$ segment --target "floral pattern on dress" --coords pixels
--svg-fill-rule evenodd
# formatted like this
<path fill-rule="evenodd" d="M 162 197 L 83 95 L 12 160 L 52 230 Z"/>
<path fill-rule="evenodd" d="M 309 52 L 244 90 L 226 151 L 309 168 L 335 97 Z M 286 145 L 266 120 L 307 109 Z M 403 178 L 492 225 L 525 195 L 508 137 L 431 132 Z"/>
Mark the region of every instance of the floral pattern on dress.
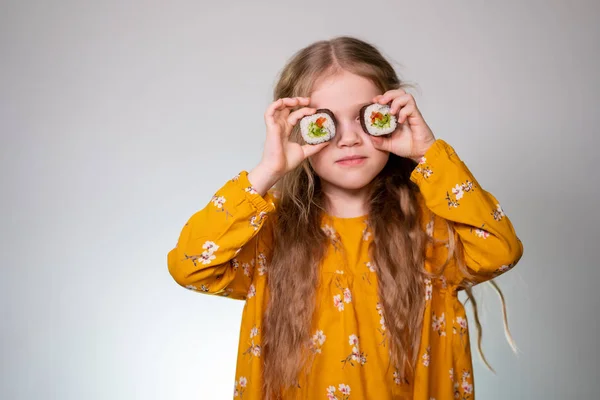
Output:
<path fill-rule="evenodd" d="M 187 256 L 185 258 L 191 259 L 195 266 L 198 260 L 203 264 L 206 265 L 210 264 L 216 257 L 214 254 L 219 248 L 217 244 L 211 241 L 206 241 L 202 247 L 204 251 L 199 255 Z"/>
<path fill-rule="evenodd" d="M 463 337 L 468 332 L 468 328 L 467 319 L 463 317 L 459 316 L 458 316 L 452 321 L 453 325 L 453 334 L 457 334 L 461 337 Z"/>
<path fill-rule="evenodd" d="M 386 330 L 385 319 L 383 315 L 383 308 L 380 302 L 377 302 L 376 307 L 377 312 L 380 318 L 380 327 L 376 330 L 381 334 L 382 338 L 381 343 L 380 341 L 379 345 L 385 345 L 386 339 Z"/>
<path fill-rule="evenodd" d="M 243 376 L 241 376 L 238 381 L 237 379 L 234 386 L 234 398 L 236 397 L 240 397 L 240 399 L 243 399 L 244 393 L 246 389 L 248 382 L 247 378 Z"/>
<path fill-rule="evenodd" d="M 398 385 L 408 385 L 409 383 L 408 379 L 407 378 L 402 376 L 399 370 L 396 368 L 393 374 L 393 379 L 395 384 Z"/>
<path fill-rule="evenodd" d="M 259 229 L 260 228 L 262 223 L 267 215 L 267 213 L 262 211 L 258 214 L 260 215 L 255 215 L 250 218 L 250 225 L 255 231 Z"/>
<path fill-rule="evenodd" d="M 340 384 L 336 390 L 336 386 L 329 386 L 326 390 L 327 396 L 327 400 L 348 400 L 350 399 L 350 395 L 351 389 L 349 385 L 344 384 Z M 340 393 L 339 396 L 341 397 L 338 397 L 337 392 L 338 389 Z"/>
<path fill-rule="evenodd" d="M 369 262 L 365 262 L 365 264 L 367 271 L 363 272 L 362 277 L 362 279 L 366 281 L 369 285 L 372 285 L 371 279 L 376 279 L 376 277 L 372 276 L 376 271 L 376 265 L 371 261 L 367 261 Z"/>
<path fill-rule="evenodd" d="M 335 295 L 333 297 L 333 301 L 334 305 L 340 312 L 344 310 L 344 303 L 348 304 L 352 302 L 352 293 L 348 287 L 343 287 L 339 278 L 336 275 L 335 281 L 335 285 L 340 292 L 341 290 L 341 294 Z"/>
<path fill-rule="evenodd" d="M 232 216 L 227 209 L 223 208 L 226 201 L 226 197 L 215 194 L 211 199 L 212 204 L 216 207 L 218 212 L 223 212 L 226 214 L 226 218 Z"/>
<path fill-rule="evenodd" d="M 365 227 L 362 232 L 362 240 L 364 241 L 368 241 L 370 238 L 372 234 L 370 228 L 369 222 L 367 218 L 365 221 Z"/>
<path fill-rule="evenodd" d="M 494 273 L 495 277 L 496 276 L 500 275 L 512 269 L 516 264 L 516 262 L 514 262 L 507 265 L 503 265 L 498 268 Z"/>
<path fill-rule="evenodd" d="M 247 295 L 247 299 L 249 299 L 253 298 L 256 294 L 256 290 L 254 284 L 251 284 L 248 291 Z"/>
<path fill-rule="evenodd" d="M 349 343 L 352 347 L 352 351 L 346 358 L 342 360 L 343 368 L 345 367 L 347 363 L 354 367 L 356 363 L 362 366 L 367 362 L 367 355 L 363 352 L 361 352 L 359 344 L 359 339 L 356 334 L 349 335 Z"/>
<path fill-rule="evenodd" d="M 225 202 L 226 202 L 226 198 L 222 196 L 219 196 L 215 194 L 212 198 L 211 201 L 215 207 L 219 208 L 217 209 L 222 209 Z"/>
<path fill-rule="evenodd" d="M 313 336 L 312 335 L 310 346 L 311 351 L 316 354 L 320 354 L 322 351 L 322 346 L 324 345 L 326 338 L 326 336 L 322 330 L 317 330 Z"/>
<path fill-rule="evenodd" d="M 328 224 L 324 224 L 321 228 L 328 238 L 336 251 L 339 251 L 341 243 L 339 235 L 335 229 L 330 225 Z"/>
<path fill-rule="evenodd" d="M 473 386 L 471 377 L 471 373 L 467 370 L 463 370 L 461 382 L 454 381 L 454 398 L 461 400 L 473 400 Z"/>
<path fill-rule="evenodd" d="M 418 164 L 415 168 L 415 172 L 421 175 L 424 179 L 428 179 L 433 173 L 433 172 L 428 164 L 427 166 L 427 161 L 426 157 L 421 157 L 418 162 Z"/>
<path fill-rule="evenodd" d="M 472 228 L 471 231 L 478 237 L 483 239 L 487 239 L 490 235 L 491 234 L 487 231 L 483 229 L 485 225 L 484 223 L 480 228 Z"/>
<path fill-rule="evenodd" d="M 259 276 L 262 276 L 266 274 L 267 268 L 267 259 L 265 254 L 261 252 L 258 255 L 258 269 L 257 269 Z"/>
<path fill-rule="evenodd" d="M 249 355 L 251 361 L 253 357 L 260 357 L 262 350 L 260 345 L 256 343 L 255 344 L 255 339 L 259 334 L 259 328 L 255 325 L 254 325 L 250 332 L 250 334 L 249 347 L 244 351 L 243 355 Z"/>
<path fill-rule="evenodd" d="M 493 210 L 491 214 L 496 221 L 501 221 L 505 216 L 504 212 L 500 204 L 496 204 L 496 209 Z"/>
<path fill-rule="evenodd" d="M 443 313 L 438 317 L 436 317 L 435 313 L 433 313 L 432 318 L 432 327 L 435 332 L 440 336 L 446 336 L 446 327 L 445 314 Z"/>
<path fill-rule="evenodd" d="M 430 278 L 426 278 L 424 279 L 425 287 L 425 300 L 427 301 L 431 300 L 433 289 L 432 281 Z"/>
<path fill-rule="evenodd" d="M 421 358 L 422 358 L 422 364 L 426 367 L 428 367 L 430 363 L 431 354 L 430 356 L 430 354 L 431 348 L 432 347 L 428 346 L 425 351 Z"/>
<path fill-rule="evenodd" d="M 198 291 L 206 293 L 209 292 L 209 288 L 204 284 L 201 284 L 199 289 L 197 286 L 190 284 L 188 285 L 186 285 L 185 288 L 186 288 L 193 291 Z"/>
<path fill-rule="evenodd" d="M 455 208 L 460 205 L 459 201 L 463 198 L 464 194 L 470 192 L 474 191 L 476 185 L 471 181 L 467 179 L 464 183 L 460 183 L 455 185 L 451 190 L 446 192 L 446 199 L 448 203 L 449 208 Z M 452 192 L 452 195 L 449 193 Z"/>
<path fill-rule="evenodd" d="M 242 263 L 242 267 L 244 275 L 250 277 L 254 264 L 254 259 L 253 259 L 248 262 Z"/>

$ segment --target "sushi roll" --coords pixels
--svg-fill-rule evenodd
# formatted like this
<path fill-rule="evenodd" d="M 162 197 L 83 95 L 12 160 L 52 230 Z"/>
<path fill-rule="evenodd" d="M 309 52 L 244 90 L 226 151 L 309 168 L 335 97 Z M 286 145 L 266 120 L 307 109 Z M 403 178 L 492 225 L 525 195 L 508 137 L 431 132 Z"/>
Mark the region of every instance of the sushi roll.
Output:
<path fill-rule="evenodd" d="M 397 128 L 397 118 L 390 113 L 390 106 L 377 103 L 374 103 L 363 106 L 360 111 L 360 119 L 363 130 L 368 134 L 375 136 L 380 136 L 392 133 Z"/>
<path fill-rule="evenodd" d="M 319 144 L 330 140 L 336 135 L 336 121 L 332 112 L 327 109 L 318 109 L 314 114 L 303 117 L 300 122 L 300 128 L 303 139 L 308 144 Z"/>

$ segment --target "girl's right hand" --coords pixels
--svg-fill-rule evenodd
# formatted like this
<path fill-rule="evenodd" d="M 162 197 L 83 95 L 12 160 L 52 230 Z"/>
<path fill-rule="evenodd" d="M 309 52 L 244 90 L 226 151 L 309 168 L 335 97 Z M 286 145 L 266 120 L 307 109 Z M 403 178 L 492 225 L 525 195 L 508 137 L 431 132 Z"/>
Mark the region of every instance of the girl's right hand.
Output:
<path fill-rule="evenodd" d="M 289 140 L 290 135 L 294 126 L 305 116 L 314 114 L 316 109 L 307 107 L 311 98 L 303 97 L 279 99 L 271 104 L 264 114 L 267 132 L 263 155 L 260 165 L 272 174 L 280 177 L 295 168 L 305 159 L 315 154 L 327 145 L 328 141 L 317 145 L 307 144 L 302 145 Z M 293 112 L 289 111 L 293 108 L 298 106 L 303 107 Z"/>

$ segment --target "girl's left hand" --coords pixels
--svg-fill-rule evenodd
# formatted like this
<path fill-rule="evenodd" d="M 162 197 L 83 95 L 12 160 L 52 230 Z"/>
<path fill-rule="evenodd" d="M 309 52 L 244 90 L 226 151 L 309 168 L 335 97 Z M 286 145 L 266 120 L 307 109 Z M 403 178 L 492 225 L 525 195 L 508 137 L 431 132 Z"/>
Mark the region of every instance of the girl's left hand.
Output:
<path fill-rule="evenodd" d="M 407 93 L 402 89 L 395 89 L 386 92 L 373 98 L 373 103 L 389 104 L 391 100 L 391 115 L 397 115 L 398 123 L 396 130 L 387 136 L 370 136 L 375 148 L 393 153 L 399 156 L 412 159 L 418 162 L 424 155 L 429 148 L 436 140 L 431 130 L 424 120 L 420 112 L 417 107 L 413 96 Z"/>

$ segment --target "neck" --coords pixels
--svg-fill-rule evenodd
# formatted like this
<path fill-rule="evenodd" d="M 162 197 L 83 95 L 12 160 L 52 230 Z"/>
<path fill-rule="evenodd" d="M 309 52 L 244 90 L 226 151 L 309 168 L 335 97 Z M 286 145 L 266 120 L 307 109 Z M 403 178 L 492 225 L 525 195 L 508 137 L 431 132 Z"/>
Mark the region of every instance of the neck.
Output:
<path fill-rule="evenodd" d="M 326 182 L 322 181 L 322 189 L 326 199 L 328 214 L 335 217 L 344 218 L 351 218 L 363 216 L 368 213 L 368 187 L 365 187 L 357 189 L 346 189 L 335 186 Z"/>

